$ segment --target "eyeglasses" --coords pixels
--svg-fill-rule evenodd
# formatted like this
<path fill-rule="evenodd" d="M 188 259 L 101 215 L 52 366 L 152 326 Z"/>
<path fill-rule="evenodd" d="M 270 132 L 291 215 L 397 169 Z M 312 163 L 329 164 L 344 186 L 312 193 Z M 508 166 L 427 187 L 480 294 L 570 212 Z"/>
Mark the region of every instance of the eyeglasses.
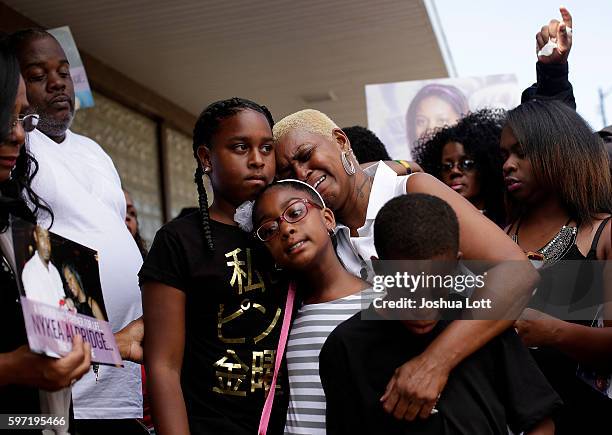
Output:
<path fill-rule="evenodd" d="M 458 162 L 446 162 L 441 164 L 441 170 L 444 172 L 450 172 L 456 167 L 463 172 L 467 172 L 473 170 L 476 164 L 474 160 L 468 159 L 463 159 Z"/>
<path fill-rule="evenodd" d="M 299 199 L 288 205 L 288 206 L 278 218 L 264 222 L 256 231 L 256 235 L 261 241 L 266 242 L 270 240 L 279 233 L 281 220 L 289 223 L 296 223 L 305 218 L 308 213 L 308 205 L 322 209 L 321 206 L 306 199 Z"/>
<path fill-rule="evenodd" d="M 33 131 L 37 127 L 39 120 L 39 115 L 35 114 L 28 114 L 30 115 L 20 116 L 14 118 L 11 124 L 11 132 L 16 128 L 18 123 L 21 123 L 23 130 L 28 133 Z"/>

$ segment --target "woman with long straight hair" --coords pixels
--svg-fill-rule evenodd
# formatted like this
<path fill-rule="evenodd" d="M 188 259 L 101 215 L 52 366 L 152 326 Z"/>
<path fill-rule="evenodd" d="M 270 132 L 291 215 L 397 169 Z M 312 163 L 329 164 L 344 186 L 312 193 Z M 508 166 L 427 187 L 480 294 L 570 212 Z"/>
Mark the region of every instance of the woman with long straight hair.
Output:
<path fill-rule="evenodd" d="M 565 409 L 555 420 L 557 434 L 594 433 L 587 428 L 597 428 L 597 434 L 604 427 L 612 409 L 610 378 L 612 371 L 612 302 L 612 235 L 611 231 L 612 191 L 606 151 L 600 139 L 574 110 L 558 102 L 533 101 L 523 104 L 507 113 L 507 122 L 501 134 L 501 147 L 504 160 L 503 166 L 512 224 L 507 228 L 508 233 L 540 268 L 542 280 L 516 327 L 526 344 L 533 348 L 532 352 L 542 370 L 565 403 Z"/>

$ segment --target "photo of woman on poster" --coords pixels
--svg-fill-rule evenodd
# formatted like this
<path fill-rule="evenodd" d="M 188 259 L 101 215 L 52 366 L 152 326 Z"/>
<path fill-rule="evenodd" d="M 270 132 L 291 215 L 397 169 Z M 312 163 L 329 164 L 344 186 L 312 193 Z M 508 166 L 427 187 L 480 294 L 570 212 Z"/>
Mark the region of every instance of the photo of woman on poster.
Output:
<path fill-rule="evenodd" d="M 478 111 L 484 108 L 509 110 L 519 103 L 520 92 L 516 77 L 512 74 L 499 74 L 477 77 L 458 77 L 373 84 L 366 85 L 366 97 L 368 117 L 368 128 L 376 134 L 384 145 L 392 159 L 401 159 L 414 160 L 415 148 L 420 140 L 435 133 L 439 129 L 456 125 L 459 120 L 467 114 Z"/>
<path fill-rule="evenodd" d="M 415 96 L 408 108 L 406 115 L 406 131 L 408 144 L 412 156 L 414 148 L 416 142 L 427 133 L 435 129 L 455 124 L 469 110 L 467 98 L 462 91 L 455 86 L 433 83 L 424 86 Z"/>
<path fill-rule="evenodd" d="M 106 320 L 97 302 L 92 297 L 87 295 L 84 289 L 80 275 L 72 264 L 66 262 L 62 269 L 62 274 L 67 286 L 66 294 L 67 296 L 65 300 L 68 307 L 77 311 L 78 313 L 96 318 L 100 320 Z"/>

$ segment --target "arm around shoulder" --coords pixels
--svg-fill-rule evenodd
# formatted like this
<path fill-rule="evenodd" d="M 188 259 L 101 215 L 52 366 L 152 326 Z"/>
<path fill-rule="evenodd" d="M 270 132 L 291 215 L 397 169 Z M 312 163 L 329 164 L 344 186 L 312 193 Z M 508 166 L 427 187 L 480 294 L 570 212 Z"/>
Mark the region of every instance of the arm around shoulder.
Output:
<path fill-rule="evenodd" d="M 419 173 L 407 179 L 406 186 L 407 193 L 424 193 L 439 197 L 450 205 L 456 214 L 459 223 L 460 235 L 460 250 L 465 260 L 473 260 L 482 262 L 488 265 L 493 265 L 500 262 L 513 260 L 528 263 L 526 256 L 522 251 L 498 226 L 483 215 L 468 201 L 439 180 L 429 174 Z M 537 279 L 537 272 L 531 267 L 531 277 Z"/>
<path fill-rule="evenodd" d="M 398 176 L 403 176 L 408 175 L 419 172 L 424 172 L 422 168 L 416 162 L 403 160 L 394 160 L 390 161 L 384 161 L 385 164 L 395 171 Z M 371 163 L 368 163 L 360 166 L 365 169 L 371 165 Z"/>
<path fill-rule="evenodd" d="M 513 321 L 523 308 L 538 280 L 538 274 L 517 245 L 496 225 L 481 214 L 477 209 L 461 196 L 433 177 L 427 174 L 416 174 L 408 178 L 406 187 L 407 193 L 424 193 L 439 197 L 450 205 L 457 215 L 460 232 L 460 250 L 466 260 L 477 260 L 479 264 L 472 263 L 468 266 L 476 273 L 487 273 L 485 286 L 475 292 L 472 298 L 490 299 L 492 308 L 484 318 L 482 312 L 471 317 L 481 320 L 457 320 L 451 323 L 428 347 L 423 353 L 401 366 L 390 381 L 383 399 L 386 411 L 390 412 L 403 402 L 402 409 L 407 408 L 411 417 L 428 417 L 447 381 L 450 372 L 462 361 L 512 325 Z"/>

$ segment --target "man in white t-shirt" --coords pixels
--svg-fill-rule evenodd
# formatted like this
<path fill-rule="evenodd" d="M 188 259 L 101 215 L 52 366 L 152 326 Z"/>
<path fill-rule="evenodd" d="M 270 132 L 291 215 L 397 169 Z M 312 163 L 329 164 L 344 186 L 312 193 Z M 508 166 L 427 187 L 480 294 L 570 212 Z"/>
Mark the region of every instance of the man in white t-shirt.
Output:
<path fill-rule="evenodd" d="M 31 110 L 40 115 L 39 128 L 29 135 L 28 150 L 38 161 L 39 169 L 32 185 L 33 189 L 52 209 L 54 216 L 52 231 L 98 251 L 101 282 L 105 306 L 123 358 L 135 360 L 141 358 L 138 347 L 142 337 L 142 309 L 137 277 L 142 261 L 139 251 L 125 224 L 125 201 L 119 177 L 111 159 L 96 142 L 68 130 L 74 115 L 74 88 L 66 55 L 54 37 L 42 30 L 24 30 L 11 36 L 18 56 Z M 142 416 L 142 389 L 139 365 L 124 360 L 124 368 L 100 366 L 97 376 L 90 372 L 74 385 L 72 391 L 77 431 L 79 435 L 106 433 L 128 434 L 137 432 L 134 419 Z M 42 221 L 41 226 L 48 226 L 51 221 Z"/>
<path fill-rule="evenodd" d="M 40 226 L 36 226 L 34 233 L 34 238 L 36 245 L 36 250 L 33 256 L 25 264 L 22 273 L 22 280 L 26 297 L 35 301 L 40 302 L 57 307 L 61 307 L 61 301 L 65 299 L 65 293 L 63 288 L 63 284 L 57 269 L 51 262 L 51 243 L 48 231 Z"/>

